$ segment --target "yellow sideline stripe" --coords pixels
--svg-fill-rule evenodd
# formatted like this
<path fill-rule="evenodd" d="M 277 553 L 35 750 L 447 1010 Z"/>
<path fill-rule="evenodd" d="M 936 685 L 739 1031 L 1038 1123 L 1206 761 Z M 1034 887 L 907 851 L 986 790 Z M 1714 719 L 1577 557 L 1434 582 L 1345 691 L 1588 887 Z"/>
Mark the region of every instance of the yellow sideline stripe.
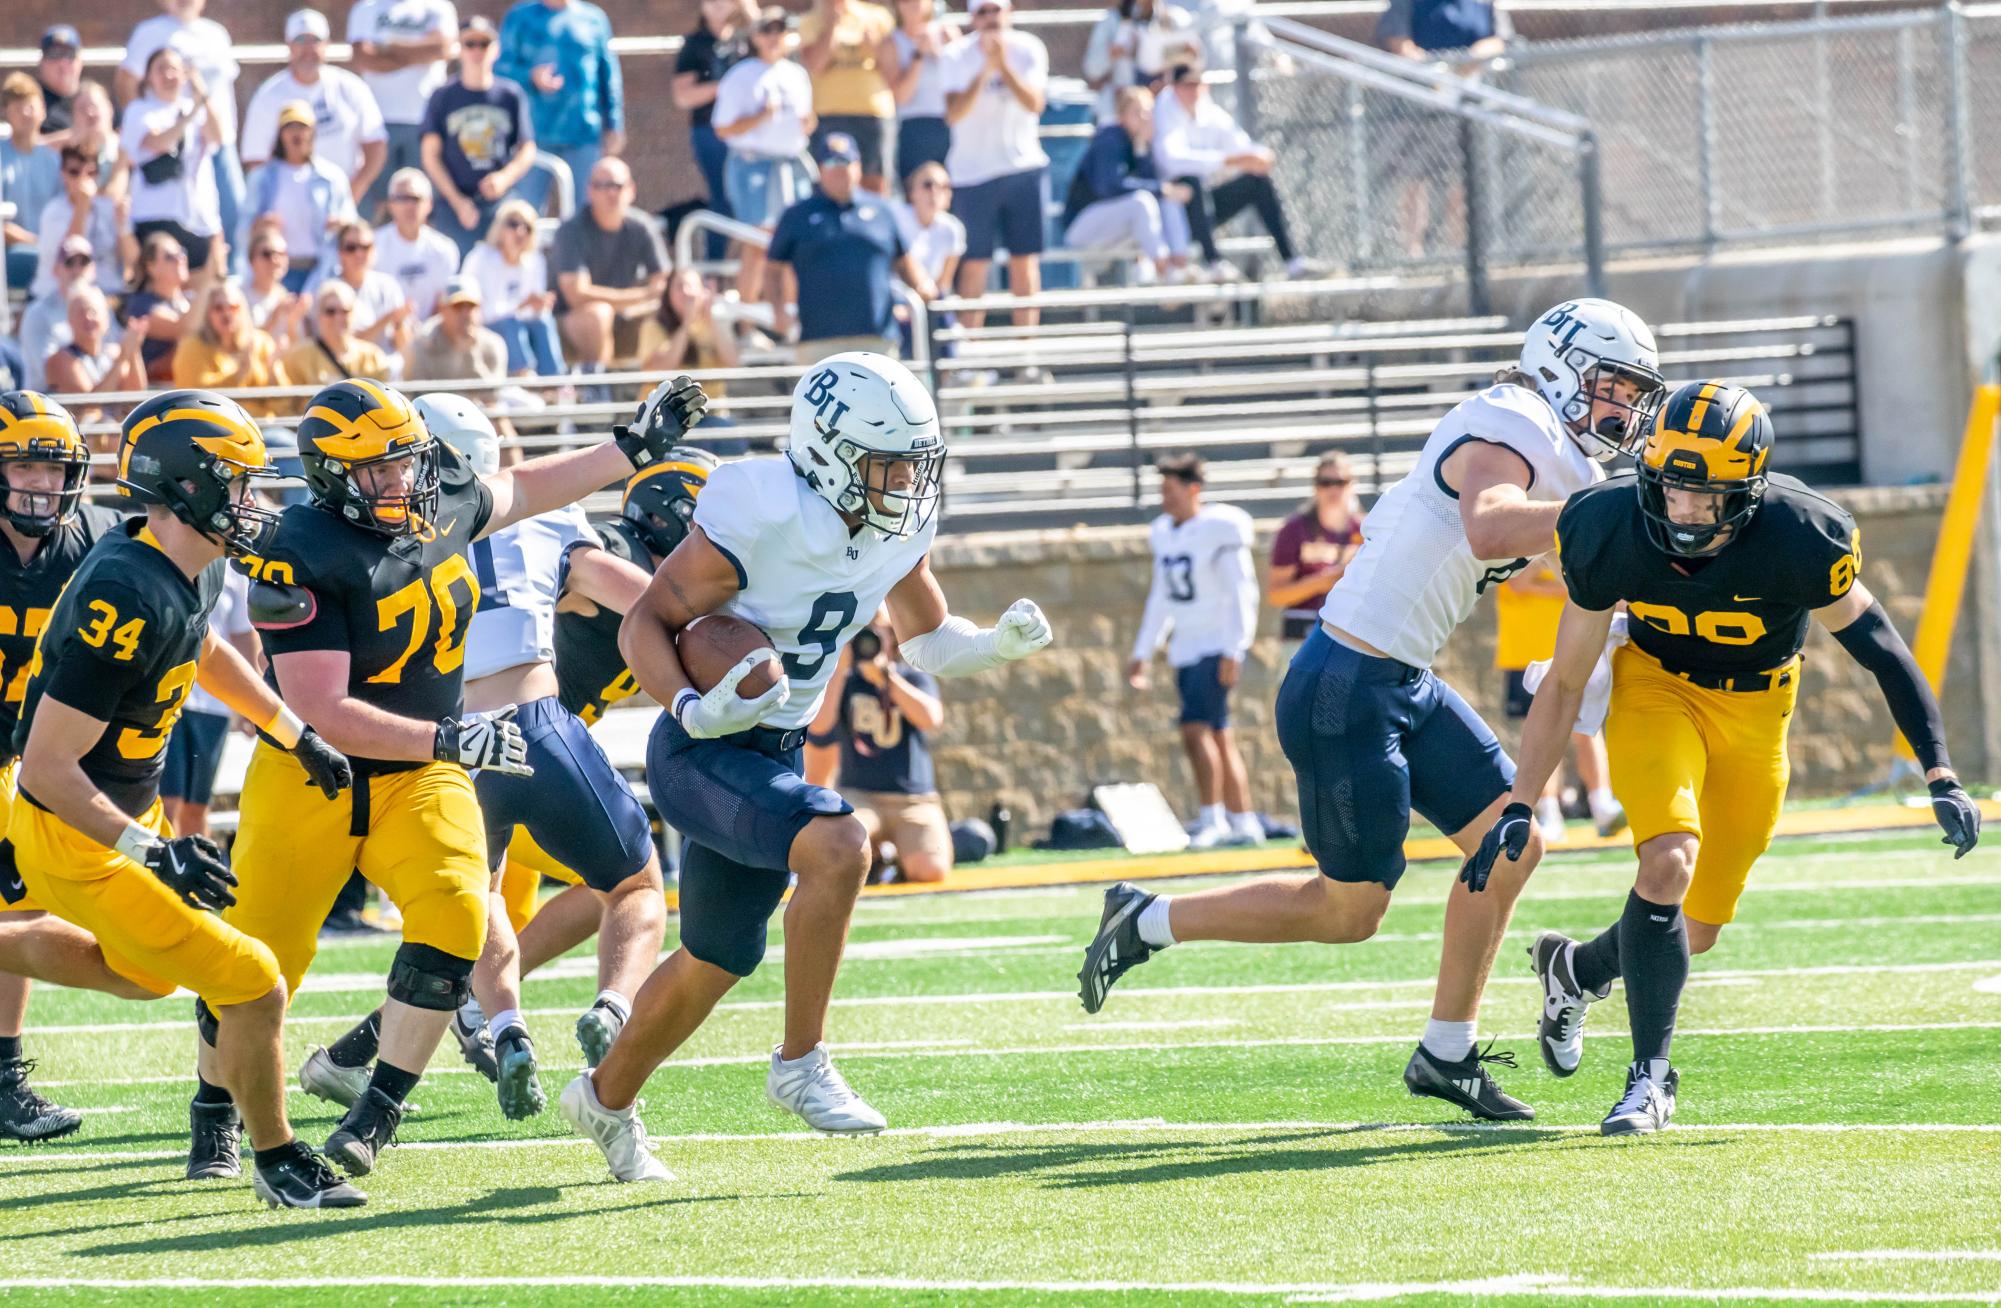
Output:
<path fill-rule="evenodd" d="M 975 864 L 955 870 L 945 883 L 868 886 L 861 892 L 866 898 L 1091 884 L 1130 879 L 1151 881 L 1170 878 L 1307 869 L 1314 865 L 1302 848 L 1289 846 L 1209 851 L 1187 854 L 1111 857 L 1026 866 L 986 868 Z M 1781 838 L 1926 828 L 1934 824 L 1930 809 L 1883 804 L 1856 807 L 1792 811 L 1782 815 L 1775 834 Z M 1447 838 L 1434 835 L 1407 840 L 1405 855 L 1412 862 L 1458 860 L 1463 856 Z M 1630 835 L 1602 837 L 1586 832 L 1558 847 L 1558 852 L 1629 848 Z M 1979 802 L 1985 823 L 2001 822 L 2001 802 Z M 678 911 L 678 891 L 670 887 L 666 893 L 669 910 Z"/>
<path fill-rule="evenodd" d="M 1969 412 L 1931 564 L 1912 653 L 1935 694 L 1942 689 L 1951 639 L 1955 629 L 1978 527 L 1995 441 L 1997 417 L 2001 417 L 2001 386 L 1989 383 L 1978 387 Z M 1900 757 L 1909 760 L 1916 758 L 1908 742 L 1899 734 L 1894 745 Z"/>

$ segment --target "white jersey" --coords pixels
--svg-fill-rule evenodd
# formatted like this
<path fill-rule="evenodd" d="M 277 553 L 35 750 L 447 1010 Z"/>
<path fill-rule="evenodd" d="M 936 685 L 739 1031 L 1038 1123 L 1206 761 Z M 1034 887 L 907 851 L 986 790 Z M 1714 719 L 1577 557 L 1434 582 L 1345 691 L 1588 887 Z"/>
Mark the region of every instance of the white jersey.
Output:
<path fill-rule="evenodd" d="M 1453 631 L 1470 615 L 1481 593 L 1527 565 L 1528 559 L 1478 560 L 1467 543 L 1457 495 L 1439 477 L 1439 466 L 1465 441 L 1482 441 L 1506 447 L 1526 460 L 1532 476 L 1526 495 L 1537 501 L 1562 501 L 1606 475 L 1569 435 L 1552 407 L 1536 392 L 1514 384 L 1497 384 L 1456 405 L 1435 427 L 1411 472 L 1382 496 L 1369 513 L 1362 546 L 1329 593 L 1320 618 L 1401 662 L 1428 669 Z"/>
<path fill-rule="evenodd" d="M 1142 623 L 1133 648 L 1134 660 L 1149 660 L 1166 639 L 1168 663 L 1179 669 L 1216 654 L 1240 659 L 1255 635 L 1259 597 L 1251 550 L 1254 532 L 1250 516 L 1236 506 L 1207 504 L 1185 522 L 1177 523 L 1165 513 L 1152 522 L 1149 534 L 1154 563 L 1153 576 Z"/>
<path fill-rule="evenodd" d="M 711 473 L 696 503 L 693 522 L 737 568 L 741 590 L 718 611 L 751 622 L 767 633 L 783 661 L 791 698 L 762 725 L 783 729 L 800 728 L 812 720 L 836 668 L 840 649 L 870 620 L 895 585 L 915 570 L 932 546 L 937 516 L 910 537 L 888 538 L 868 527 L 853 533 L 835 509 L 808 486 L 785 456 L 764 456 L 725 463 Z"/>
<path fill-rule="evenodd" d="M 465 650 L 465 678 L 470 682 L 517 666 L 553 662 L 555 613 L 568 552 L 579 544 L 596 545 L 597 540 L 582 509 L 575 505 L 522 520 L 473 544 L 471 554 L 481 591 L 479 605 L 470 625 Z"/>

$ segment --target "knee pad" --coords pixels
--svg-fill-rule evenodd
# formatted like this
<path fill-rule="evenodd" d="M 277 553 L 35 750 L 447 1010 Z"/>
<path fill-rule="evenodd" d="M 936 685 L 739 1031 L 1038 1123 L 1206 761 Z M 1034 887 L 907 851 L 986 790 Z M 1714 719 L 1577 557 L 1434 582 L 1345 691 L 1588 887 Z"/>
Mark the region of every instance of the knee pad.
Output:
<path fill-rule="evenodd" d="M 680 888 L 681 945 L 695 958 L 742 978 L 752 974 L 766 953 L 768 920 L 782 898 L 790 877 L 786 873 L 750 868 L 692 842 L 685 847 Z"/>
<path fill-rule="evenodd" d="M 397 949 L 390 970 L 387 991 L 389 997 L 412 1007 L 434 1011 L 451 1011 L 461 1006 L 469 994 L 469 980 L 475 960 L 457 957 L 427 945 L 406 942 Z"/>
<path fill-rule="evenodd" d="M 194 1014 L 200 1038 L 205 1045 L 212 1049 L 217 1046 L 219 1022 L 216 1016 L 203 999 L 197 997 L 194 1002 Z"/>

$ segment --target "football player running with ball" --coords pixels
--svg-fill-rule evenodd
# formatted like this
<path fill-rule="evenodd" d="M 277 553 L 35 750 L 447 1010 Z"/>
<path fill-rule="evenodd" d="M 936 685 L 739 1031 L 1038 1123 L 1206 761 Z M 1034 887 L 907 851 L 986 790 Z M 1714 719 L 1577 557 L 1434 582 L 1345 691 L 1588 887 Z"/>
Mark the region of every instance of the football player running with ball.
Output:
<path fill-rule="evenodd" d="M 785 1031 L 771 1058 L 766 1089 L 771 1100 L 824 1132 L 877 1132 L 885 1119 L 846 1084 L 821 1041 L 853 905 L 870 863 L 867 833 L 843 798 L 800 777 L 802 741 L 846 644 L 886 600 L 907 663 L 937 676 L 966 676 L 1029 656 L 1051 643 L 1050 627 L 1033 601 L 1019 600 L 988 630 L 952 614 L 928 563 L 945 453 L 933 400 L 904 365 L 878 353 L 837 353 L 809 369 L 794 390 L 787 454 L 723 464 L 708 477 L 688 532 L 623 623 L 620 642 L 639 684 L 665 707 L 648 744 L 648 782 L 660 815 L 686 836 L 680 885 L 681 944 L 640 989 L 631 1019 L 601 1065 L 577 1078 L 561 1095 L 565 1118 L 600 1145 L 617 1180 L 666 1180 L 635 1110 L 635 1098 L 653 1069 L 688 1038 L 732 985 L 755 970 L 765 951 L 767 922 L 796 874 L 785 921 Z M 705 694 L 693 689 L 675 646 L 676 636 L 699 617 L 730 614 L 766 631 L 782 663 L 782 676 L 754 699 L 738 695 L 740 682 L 773 658 L 769 648 L 747 654 Z"/>
<path fill-rule="evenodd" d="M 1517 366 L 1445 415 L 1427 440 L 1411 473 L 1382 496 L 1369 518 L 1364 544 L 1324 602 L 1319 625 L 1293 659 L 1275 703 L 1279 741 L 1296 774 L 1304 838 L 1320 869 L 1318 874 L 1278 876 L 1169 899 L 1123 882 L 1111 889 L 1079 979 L 1085 1010 L 1096 1013 L 1118 977 L 1162 948 L 1190 940 L 1354 942 L 1373 936 L 1405 867 L 1403 845 L 1414 809 L 1470 853 L 1505 805 L 1516 773 L 1491 730 L 1429 666 L 1484 593 L 1550 550 L 1564 498 L 1603 479 L 1602 463 L 1636 446 L 1642 416 L 1662 388 L 1653 334 L 1630 310 L 1604 300 L 1584 299 L 1558 305 L 1529 327 Z M 1484 1065 L 1514 1060 L 1476 1050 L 1475 1027 L 1481 995 L 1517 896 L 1542 850 L 1534 841 L 1482 897 L 1455 886 L 1446 909 L 1442 962 L 1430 1021 L 1404 1072 L 1406 1087 L 1489 1120 L 1529 1120 L 1534 1110 L 1502 1091 Z"/>
<path fill-rule="evenodd" d="M 532 771 L 514 708 L 467 715 L 463 705 L 465 640 L 483 590 L 469 553 L 474 541 L 570 503 L 661 458 L 681 428 L 698 422 L 707 400 L 689 379 L 666 385 L 662 420 L 642 434 L 621 429 L 603 444 L 541 457 L 482 478 L 432 435 L 407 398 L 381 383 L 358 379 L 335 382 L 312 397 L 297 433 L 311 501 L 285 509 L 270 547 L 252 562 L 252 614 L 270 658 L 272 678 L 307 720 L 356 761 L 353 795 L 328 801 L 300 788 L 297 762 L 265 744 L 256 751 L 247 775 L 235 857 L 248 871 L 227 921 L 269 945 L 292 988 L 315 957 L 319 924 L 353 868 L 380 887 L 403 914 L 403 940 L 389 970 L 386 1005 L 301 1068 L 301 1082 L 327 1097 L 353 1096 L 327 1152 L 351 1171 L 366 1175 L 392 1140 L 409 1097 L 460 1004 L 487 937 L 488 872 L 484 823 L 470 774 L 477 769 L 523 777 Z"/>
<path fill-rule="evenodd" d="M 1552 1073 L 1569 1077 L 1580 1065 L 1585 1008 L 1624 977 L 1633 1053 L 1624 1092 L 1600 1126 L 1605 1135 L 1650 1133 L 1670 1124 L 1679 1084 L 1669 1051 L 1691 954 L 1709 950 L 1732 918 L 1752 865 L 1769 845 L 1788 783 L 1787 736 L 1810 616 L 1876 678 L 1895 722 L 1925 768 L 1935 816 L 1959 858 L 1977 844 L 1980 814 L 1951 771 L 1938 706 L 1902 639 L 1860 578 L 1861 546 L 1851 515 L 1793 478 L 1767 472 L 1775 430 L 1761 404 L 1743 387 L 1694 381 L 1676 388 L 1651 422 L 1635 471 L 1570 499 L 1558 522 L 1559 558 L 1568 593 L 1552 667 L 1527 717 L 1512 799 L 1463 867 L 1462 878 L 1476 889 L 1509 873 L 1528 852 L 1533 802 L 1558 762 L 1619 601 L 1628 602 L 1630 642 L 1616 651 L 1606 734 L 1612 785 L 1630 820 L 1640 866 L 1620 920 L 1586 944 L 1545 931 L 1530 950 L 1545 993 L 1538 1043 Z"/>
<path fill-rule="evenodd" d="M 157 793 L 169 735 L 196 681 L 258 727 L 294 770 L 298 801 L 336 794 L 353 779 L 347 761 L 290 711 L 233 648 L 209 630 L 208 616 L 223 585 L 225 556 L 244 557 L 261 547 L 275 516 L 254 504 L 254 480 L 273 476 L 258 426 L 236 402 L 206 391 L 170 391 L 136 406 L 124 422 L 118 485 L 145 507 L 145 515 L 109 530 L 76 570 L 50 614 L 29 669 L 14 745 L 20 750 L 19 792 L 8 830 L 25 891 L 43 909 L 91 933 L 107 969 L 152 996 L 193 990 L 208 1046 L 205 1075 L 240 1107 L 255 1153 L 255 1190 L 268 1204 L 310 1208 L 358 1206 L 365 1198 L 291 1132 L 285 1109 L 282 1040 L 288 986 L 269 947 L 215 915 L 232 904 L 237 878 L 206 836 L 173 836 Z M 233 1111 L 226 1137 L 234 1176 L 238 1140 Z M 239 848 L 236 865 L 248 873 L 253 861 Z"/>

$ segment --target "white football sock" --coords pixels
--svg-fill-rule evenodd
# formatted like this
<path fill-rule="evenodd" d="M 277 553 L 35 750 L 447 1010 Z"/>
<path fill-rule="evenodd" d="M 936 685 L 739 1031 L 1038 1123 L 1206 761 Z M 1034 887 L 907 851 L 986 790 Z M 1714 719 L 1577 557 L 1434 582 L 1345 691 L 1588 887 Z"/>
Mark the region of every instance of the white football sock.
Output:
<path fill-rule="evenodd" d="M 509 1009 L 493 1015 L 489 1022 L 489 1026 L 496 1039 L 510 1027 L 517 1027 L 525 1034 L 527 1029 L 520 1009 Z"/>
<path fill-rule="evenodd" d="M 1455 1062 L 1464 1061 L 1473 1051 L 1476 1040 L 1476 1023 L 1472 1021 L 1447 1021 L 1434 1018 L 1428 1020 L 1421 1044 L 1436 1057 Z"/>
<path fill-rule="evenodd" d="M 1228 814 L 1228 820 L 1233 833 L 1261 843 L 1266 839 L 1264 829 L 1257 815 L 1250 812 Z"/>
<path fill-rule="evenodd" d="M 1142 910 L 1138 919 L 1137 928 L 1142 941 L 1152 948 L 1159 949 L 1174 945 L 1176 941 L 1170 926 L 1170 909 L 1171 897 L 1163 895 L 1157 897 Z"/>
<path fill-rule="evenodd" d="M 1546 796 L 1536 802 L 1536 818 L 1538 823 L 1546 832 L 1553 829 L 1559 831 L 1563 829 L 1564 821 L 1560 801 L 1554 797 Z"/>
<path fill-rule="evenodd" d="M 1223 828 L 1227 826 L 1227 817 L 1224 804 L 1203 805 L 1199 811 L 1198 820 L 1203 828 Z"/>
<path fill-rule="evenodd" d="M 1610 788 L 1592 789 L 1588 794 L 1587 801 L 1594 820 L 1602 823 L 1621 810 Z"/>
<path fill-rule="evenodd" d="M 609 989 L 600 990 L 593 1006 L 601 1005 L 611 1010 L 622 1023 L 630 1019 L 631 1011 L 630 1001 L 620 993 Z"/>

